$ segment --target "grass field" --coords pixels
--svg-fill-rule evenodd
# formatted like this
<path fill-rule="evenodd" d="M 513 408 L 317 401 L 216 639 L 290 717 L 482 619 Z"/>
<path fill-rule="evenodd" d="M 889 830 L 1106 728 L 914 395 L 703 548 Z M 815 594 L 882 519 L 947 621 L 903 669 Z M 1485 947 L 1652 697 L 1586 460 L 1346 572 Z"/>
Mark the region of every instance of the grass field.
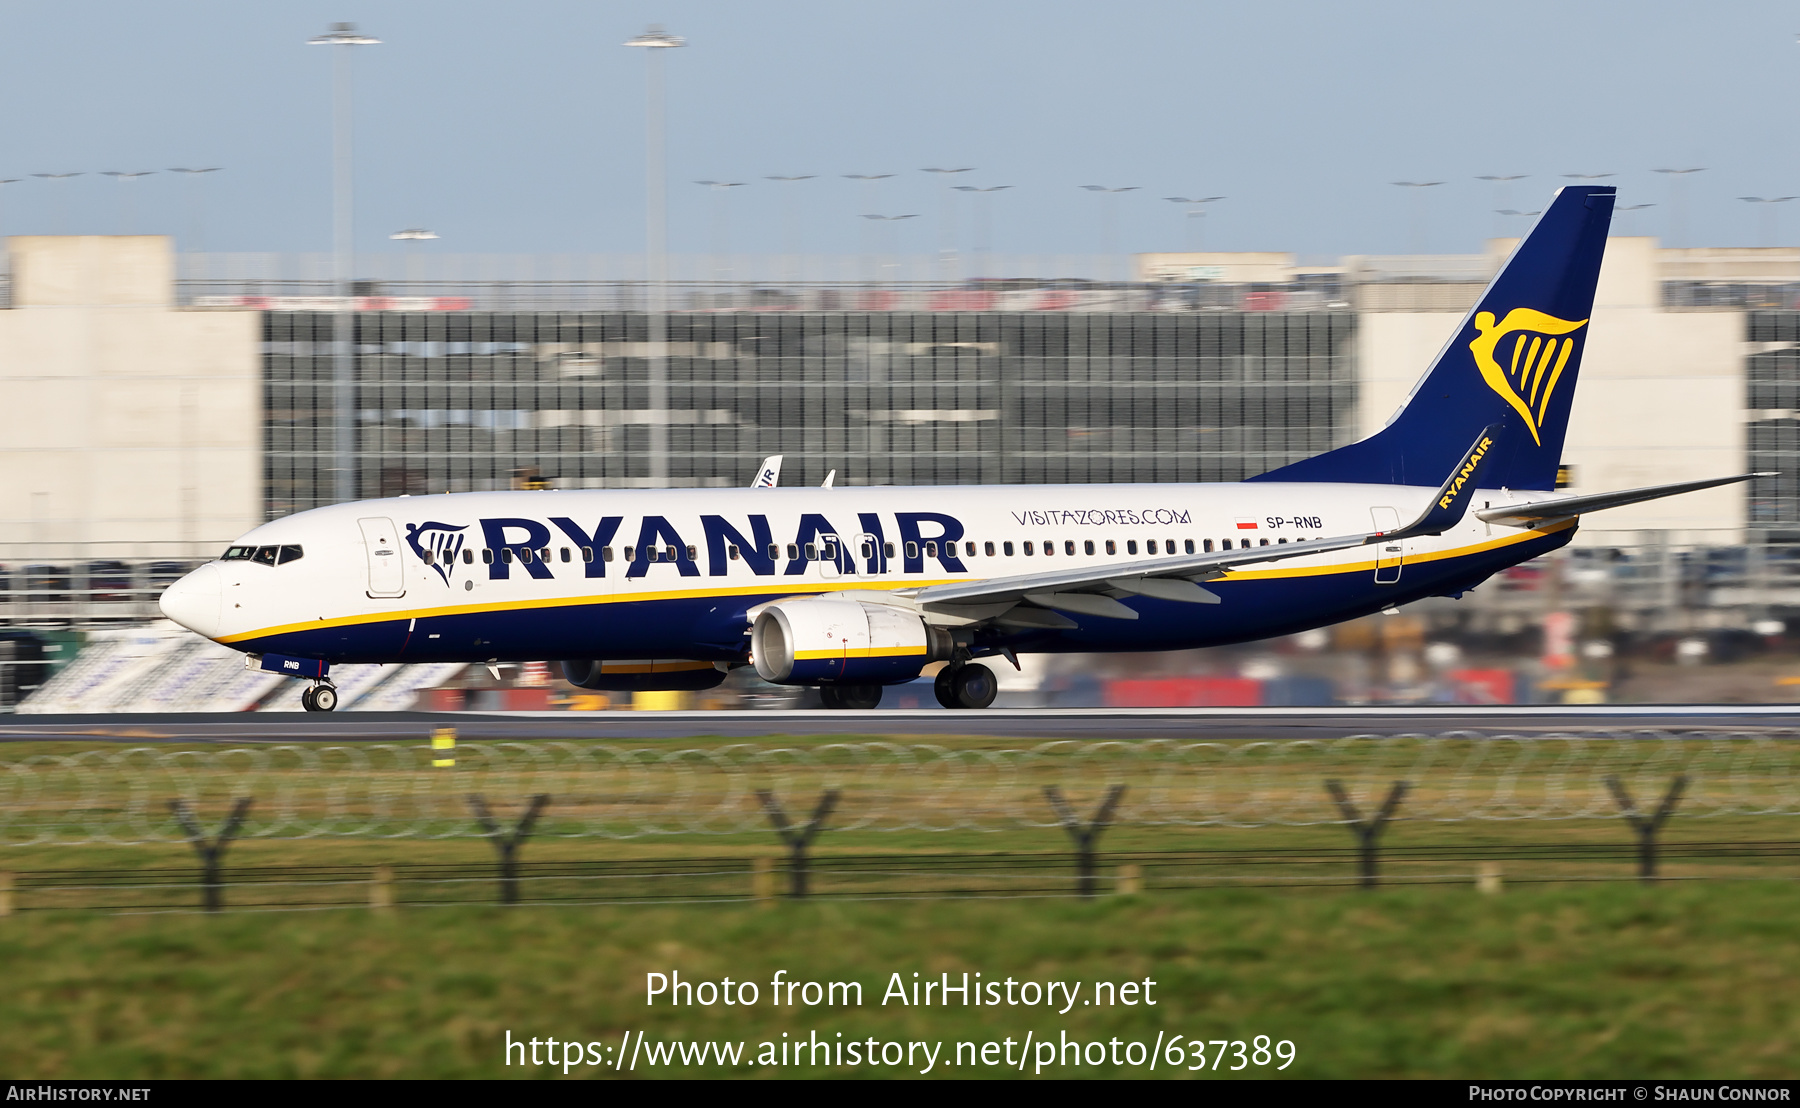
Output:
<path fill-rule="evenodd" d="M 650 1039 L 776 1041 L 791 1036 L 947 1042 L 934 1076 L 1016 1075 L 1017 1070 L 944 1066 L 956 1043 L 1048 1036 L 1153 1043 L 1159 1034 L 1234 1040 L 1265 1034 L 1297 1045 L 1292 1077 L 1792 1077 L 1800 1038 L 1800 961 L 1792 943 L 1800 886 L 1783 881 L 1511 887 L 1494 897 L 1462 887 L 1300 892 L 1213 890 L 1072 901 L 952 901 L 574 908 L 469 908 L 264 914 L 124 916 L 45 912 L 0 919 L 0 964 L 7 966 L 0 1016 L 0 1066 L 9 1077 L 560 1076 L 559 1069 L 502 1065 L 504 1034 L 617 1044 L 628 1030 Z M 1089 982 L 1154 979 L 1155 1007 L 904 1007 L 879 1003 L 890 972 Z M 677 970 L 686 978 L 761 981 L 761 1003 L 751 1007 L 645 1007 L 645 973 Z M 798 978 L 861 982 L 863 1007 L 771 1007 L 767 983 L 778 969 Z M 906 1075 L 922 1068 L 648 1067 L 630 1074 Z M 1045 1071 L 1066 1077 L 1149 1073 L 1108 1064 Z M 569 1076 L 620 1077 L 613 1069 L 579 1067 Z"/>

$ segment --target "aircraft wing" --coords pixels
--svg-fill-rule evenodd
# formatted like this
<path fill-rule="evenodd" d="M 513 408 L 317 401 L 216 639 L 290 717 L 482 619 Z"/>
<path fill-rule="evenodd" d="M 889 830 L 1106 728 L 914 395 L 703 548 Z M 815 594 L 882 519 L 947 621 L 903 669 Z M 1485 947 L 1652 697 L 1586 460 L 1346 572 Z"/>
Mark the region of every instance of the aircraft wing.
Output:
<path fill-rule="evenodd" d="M 1496 424 L 1479 435 L 1422 514 L 1410 524 L 1396 531 L 1380 531 L 1247 549 L 1149 559 L 923 587 L 910 594 L 912 600 L 930 610 L 954 614 L 961 608 L 974 622 L 991 617 L 1028 625 L 1065 626 L 1067 621 L 1034 620 L 1011 606 L 1021 604 L 1107 618 L 1135 619 L 1139 614 L 1105 593 L 1135 595 L 1192 603 L 1218 603 L 1220 598 L 1196 582 L 1221 576 L 1230 569 L 1443 532 L 1459 524 L 1466 512 L 1468 500 L 1500 429 Z"/>
<path fill-rule="evenodd" d="M 1555 498 L 1478 510 L 1476 516 L 1486 522 L 1508 524 L 1528 524 L 1544 520 L 1565 518 L 1581 514 L 1749 480 L 1762 476 L 1774 476 L 1774 473 L 1751 473 L 1728 477 L 1670 484 L 1614 492 Z"/>

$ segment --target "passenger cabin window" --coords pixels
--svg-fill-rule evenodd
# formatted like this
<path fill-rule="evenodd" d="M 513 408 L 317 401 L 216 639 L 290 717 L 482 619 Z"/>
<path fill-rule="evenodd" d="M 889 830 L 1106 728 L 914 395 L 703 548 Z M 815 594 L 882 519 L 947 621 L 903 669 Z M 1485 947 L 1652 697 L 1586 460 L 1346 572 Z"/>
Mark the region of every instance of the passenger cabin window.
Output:
<path fill-rule="evenodd" d="M 895 544 L 891 542 L 887 542 L 883 544 L 883 551 L 884 557 L 890 559 L 894 556 L 895 550 Z"/>
<path fill-rule="evenodd" d="M 919 558 L 919 547 L 917 543 L 913 542 L 909 542 L 905 544 L 905 555 L 908 560 L 913 560 Z"/>
<path fill-rule="evenodd" d="M 791 561 L 799 559 L 799 549 L 797 544 L 787 544 L 787 559 Z"/>
<path fill-rule="evenodd" d="M 779 548 L 777 544 L 769 544 L 767 551 L 767 558 L 772 561 L 779 558 Z"/>
<path fill-rule="evenodd" d="M 1192 554 L 1196 552 L 1195 542 L 1191 539 L 1184 540 L 1184 551 L 1188 554 Z"/>
<path fill-rule="evenodd" d="M 623 549 L 623 558 L 628 562 L 636 561 L 635 552 L 636 548 L 633 546 L 625 546 Z"/>
<path fill-rule="evenodd" d="M 804 547 L 805 556 L 807 560 L 816 560 L 818 556 L 816 544 L 810 543 L 806 543 Z"/>
<path fill-rule="evenodd" d="M 571 552 L 569 547 L 562 547 L 560 550 L 560 560 L 565 563 L 571 562 Z"/>
<path fill-rule="evenodd" d="M 733 561 L 740 560 L 740 548 L 736 545 L 728 544 L 727 549 L 729 559 Z"/>
<path fill-rule="evenodd" d="M 1076 553 L 1075 544 L 1075 540 L 1066 540 L 1064 544 L 1065 554 L 1072 556 Z M 1091 542 L 1087 547 L 1087 552 L 1091 554 L 1093 552 Z"/>
<path fill-rule="evenodd" d="M 1146 553 L 1153 555 L 1158 553 L 1158 546 L 1156 540 L 1148 540 L 1146 543 Z"/>
<path fill-rule="evenodd" d="M 510 564 L 514 562 L 515 556 L 513 549 L 509 547 L 503 547 L 501 550 L 501 558 L 503 563 Z"/>
<path fill-rule="evenodd" d="M 603 562 L 612 562 L 614 559 L 614 552 L 612 547 L 606 546 L 601 549 L 601 555 Z"/>
<path fill-rule="evenodd" d="M 926 556 L 934 558 L 938 556 L 938 544 L 934 541 L 927 541 L 924 546 Z"/>
<path fill-rule="evenodd" d="M 995 555 L 995 544 L 992 542 L 984 542 L 984 551 L 985 555 L 991 557 Z"/>
<path fill-rule="evenodd" d="M 697 547 L 693 545 L 688 545 L 686 548 L 687 557 L 689 561 L 693 561 L 697 560 Z"/>
<path fill-rule="evenodd" d="M 1042 544 L 1042 550 L 1044 557 L 1053 556 L 1056 551 L 1055 540 L 1045 540 Z"/>
<path fill-rule="evenodd" d="M 1228 551 L 1233 549 L 1233 540 L 1229 539 L 1224 539 L 1222 542 L 1222 549 Z"/>
<path fill-rule="evenodd" d="M 591 563 L 594 559 L 594 548 L 588 546 L 580 547 L 581 553 L 582 561 Z"/>
<path fill-rule="evenodd" d="M 224 554 L 221 559 L 226 561 L 239 560 L 250 560 L 254 555 L 257 548 L 249 546 L 231 546 Z"/>
<path fill-rule="evenodd" d="M 532 561 L 533 552 L 531 548 L 524 548 L 519 551 L 518 557 L 521 563 L 528 564 Z M 504 548 L 503 557 L 508 562 L 512 561 L 511 552 L 511 548 Z"/>
<path fill-rule="evenodd" d="M 430 566 L 435 564 L 435 557 L 434 552 L 428 549 L 423 552 L 422 559 L 425 565 Z"/>
<path fill-rule="evenodd" d="M 279 548 L 275 546 L 263 546 L 257 548 L 251 559 L 258 564 L 272 566 L 276 564 Z"/>
<path fill-rule="evenodd" d="M 861 545 L 861 557 L 865 559 L 872 559 L 874 556 L 874 544 L 870 542 L 863 542 Z"/>
<path fill-rule="evenodd" d="M 462 559 L 465 564 L 473 564 L 474 556 L 474 551 L 471 549 L 465 549 L 462 553 Z"/>
<path fill-rule="evenodd" d="M 965 552 L 967 556 L 972 557 L 976 555 L 977 551 L 976 542 L 970 541 L 965 543 Z"/>
<path fill-rule="evenodd" d="M 1033 556 L 1034 552 L 1034 545 L 1032 541 L 1027 540 L 1022 543 L 1024 556 Z"/>
<path fill-rule="evenodd" d="M 1116 555 L 1117 552 L 1115 540 L 1106 540 L 1105 545 L 1105 553 L 1108 555 Z"/>
<path fill-rule="evenodd" d="M 1137 555 L 1139 551 L 1137 540 L 1127 540 L 1127 553 L 1130 555 Z"/>
<path fill-rule="evenodd" d="M 1214 542 L 1210 539 L 1206 539 L 1203 543 L 1204 552 L 1209 553 L 1214 552 Z"/>
<path fill-rule="evenodd" d="M 1014 556 L 1014 544 L 1011 542 L 1004 542 L 1002 547 L 1004 555 L 1008 557 Z"/>
<path fill-rule="evenodd" d="M 1266 538 L 1259 539 L 1259 546 L 1265 547 L 1270 545 L 1270 541 Z"/>

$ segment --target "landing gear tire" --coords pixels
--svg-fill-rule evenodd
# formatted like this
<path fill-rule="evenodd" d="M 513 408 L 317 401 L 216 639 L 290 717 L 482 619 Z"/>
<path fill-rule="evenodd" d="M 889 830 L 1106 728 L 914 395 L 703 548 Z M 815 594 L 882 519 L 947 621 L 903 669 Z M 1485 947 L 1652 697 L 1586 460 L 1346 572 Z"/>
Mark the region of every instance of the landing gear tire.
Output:
<path fill-rule="evenodd" d="M 940 704 L 949 709 L 983 709 L 991 705 L 997 696 L 997 680 L 992 671 L 983 665 L 970 663 L 940 672 L 934 684 L 934 691 Z"/>
<path fill-rule="evenodd" d="M 882 687 L 878 685 L 841 686 L 838 691 L 839 707 L 852 710 L 870 710 L 879 706 L 882 696 Z"/>
<path fill-rule="evenodd" d="M 954 670 L 947 668 L 940 671 L 934 682 L 934 694 L 940 705 L 946 709 L 957 709 L 962 706 L 957 702 L 953 686 Z"/>
<path fill-rule="evenodd" d="M 825 685 L 819 687 L 819 693 L 823 706 L 829 710 L 836 710 L 844 707 L 839 689 L 834 686 Z"/>
<path fill-rule="evenodd" d="M 307 688 L 302 695 L 302 707 L 309 712 L 331 712 L 338 706 L 338 692 L 330 685 L 320 685 Z"/>

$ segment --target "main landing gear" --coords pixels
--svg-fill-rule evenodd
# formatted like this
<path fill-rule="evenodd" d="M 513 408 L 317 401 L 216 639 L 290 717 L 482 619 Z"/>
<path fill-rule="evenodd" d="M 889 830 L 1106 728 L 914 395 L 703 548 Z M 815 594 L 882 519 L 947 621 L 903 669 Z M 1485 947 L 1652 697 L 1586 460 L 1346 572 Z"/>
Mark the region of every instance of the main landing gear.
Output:
<path fill-rule="evenodd" d="M 870 710 L 878 707 L 882 696 L 882 687 L 878 685 L 855 685 L 833 686 L 826 685 L 819 688 L 821 699 L 827 709 Z"/>
<path fill-rule="evenodd" d="M 947 667 L 938 674 L 933 689 L 939 703 L 946 709 L 982 709 L 991 705 L 997 696 L 997 677 L 985 666 L 974 662 Z"/>
<path fill-rule="evenodd" d="M 337 690 L 331 684 L 320 683 L 311 686 L 304 690 L 301 699 L 304 710 L 308 712 L 332 712 L 338 705 L 339 698 Z"/>

